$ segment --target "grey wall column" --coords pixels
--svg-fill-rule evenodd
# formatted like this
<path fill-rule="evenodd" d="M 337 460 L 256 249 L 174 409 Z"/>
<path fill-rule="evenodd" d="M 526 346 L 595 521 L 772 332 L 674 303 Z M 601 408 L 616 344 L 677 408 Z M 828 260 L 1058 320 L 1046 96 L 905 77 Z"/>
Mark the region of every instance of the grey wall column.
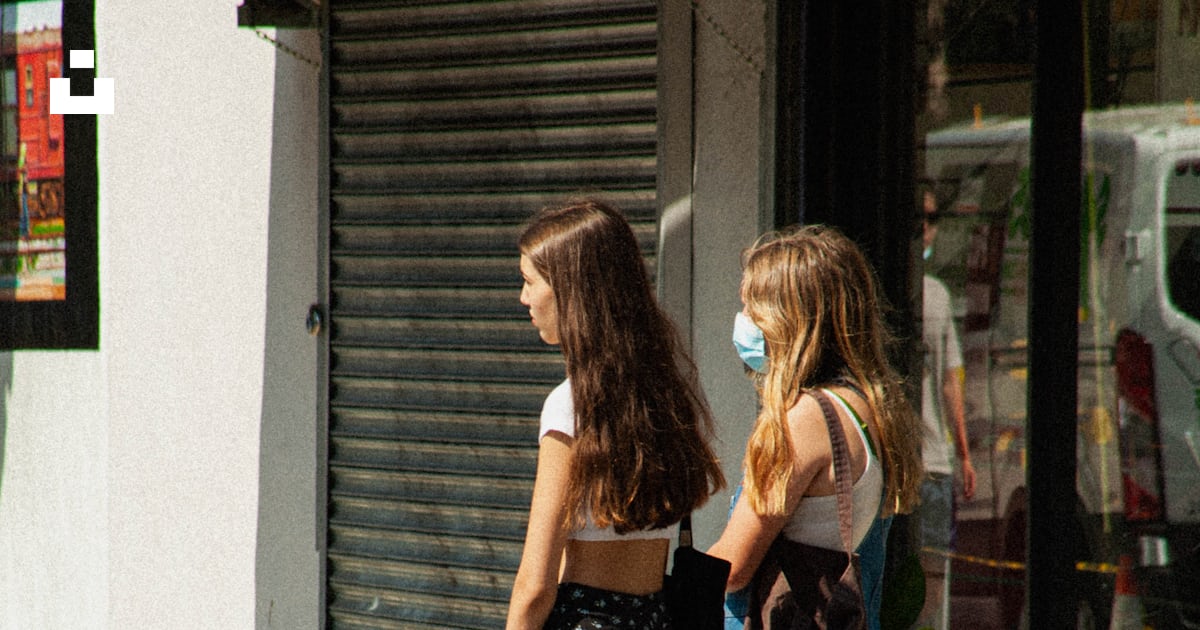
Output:
<path fill-rule="evenodd" d="M 724 526 L 730 493 L 738 485 L 745 442 L 757 411 L 755 393 L 731 345 L 732 318 L 739 309 L 740 254 L 769 223 L 763 220 L 764 192 L 771 189 L 771 117 L 763 113 L 772 73 L 767 71 L 767 35 L 775 29 L 768 23 L 771 14 L 765 2 L 738 0 L 663 0 L 659 13 L 659 206 L 663 216 L 660 240 L 660 291 L 667 306 L 689 334 L 702 381 L 718 423 L 718 448 L 731 487 L 713 499 L 695 520 L 698 545 L 703 548 L 714 543 Z"/>

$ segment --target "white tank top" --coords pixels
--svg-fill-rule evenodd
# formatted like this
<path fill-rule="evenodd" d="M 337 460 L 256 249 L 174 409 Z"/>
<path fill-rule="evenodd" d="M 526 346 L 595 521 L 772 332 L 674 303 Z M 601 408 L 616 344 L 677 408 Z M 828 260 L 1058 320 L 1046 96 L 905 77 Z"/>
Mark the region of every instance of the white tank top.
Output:
<path fill-rule="evenodd" d="M 784 536 L 790 540 L 830 549 L 842 550 L 836 495 L 814 497 L 804 497 L 783 529 Z M 856 548 L 865 537 L 878 513 L 883 491 L 883 477 L 881 464 L 871 449 L 870 443 L 858 421 L 853 424 L 867 451 L 866 466 L 861 476 L 854 482 L 852 490 L 853 500 L 852 543 Z M 845 400 L 830 390 L 821 390 L 831 395 L 832 399 L 856 420 L 858 416 Z"/>

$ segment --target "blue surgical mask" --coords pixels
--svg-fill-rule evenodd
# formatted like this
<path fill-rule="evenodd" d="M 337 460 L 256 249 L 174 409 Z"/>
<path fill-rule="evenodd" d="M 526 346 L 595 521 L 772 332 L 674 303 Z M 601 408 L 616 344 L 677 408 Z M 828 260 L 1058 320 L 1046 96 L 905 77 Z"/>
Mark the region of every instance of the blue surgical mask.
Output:
<path fill-rule="evenodd" d="M 926 262 L 931 258 L 933 250 L 932 245 L 923 248 L 923 258 Z"/>
<path fill-rule="evenodd" d="M 732 339 L 739 356 L 749 367 L 757 372 L 766 373 L 766 361 L 765 340 L 762 330 L 742 312 L 738 312 L 735 317 L 734 327 Z"/>

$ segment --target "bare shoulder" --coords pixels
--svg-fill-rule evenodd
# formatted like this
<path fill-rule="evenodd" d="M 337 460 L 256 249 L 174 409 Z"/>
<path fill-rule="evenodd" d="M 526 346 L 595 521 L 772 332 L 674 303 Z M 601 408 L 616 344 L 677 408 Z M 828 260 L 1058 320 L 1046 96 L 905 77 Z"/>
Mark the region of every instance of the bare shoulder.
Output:
<path fill-rule="evenodd" d="M 797 469 L 811 476 L 831 465 L 832 457 L 829 434 L 821 406 L 812 395 L 806 394 L 788 411 L 788 426 L 790 437 L 790 445 L 794 453 Z"/>

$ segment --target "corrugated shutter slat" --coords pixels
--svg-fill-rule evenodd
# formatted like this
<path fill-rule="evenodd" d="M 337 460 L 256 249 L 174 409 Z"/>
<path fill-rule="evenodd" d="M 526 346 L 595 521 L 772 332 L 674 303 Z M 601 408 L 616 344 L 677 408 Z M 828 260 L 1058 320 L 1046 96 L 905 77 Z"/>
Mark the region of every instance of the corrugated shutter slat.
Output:
<path fill-rule="evenodd" d="M 326 617 L 328 628 L 502 628 L 513 576 L 519 561 L 536 463 L 537 417 L 546 394 L 564 377 L 561 356 L 540 341 L 519 298 L 516 240 L 522 223 L 536 210 L 584 191 L 596 191 L 625 211 L 652 266 L 656 239 L 656 2 L 644 0 L 499 0 L 493 1 L 331 0 L 329 35 L 329 231 L 325 236 L 329 258 L 329 399 Z"/>

